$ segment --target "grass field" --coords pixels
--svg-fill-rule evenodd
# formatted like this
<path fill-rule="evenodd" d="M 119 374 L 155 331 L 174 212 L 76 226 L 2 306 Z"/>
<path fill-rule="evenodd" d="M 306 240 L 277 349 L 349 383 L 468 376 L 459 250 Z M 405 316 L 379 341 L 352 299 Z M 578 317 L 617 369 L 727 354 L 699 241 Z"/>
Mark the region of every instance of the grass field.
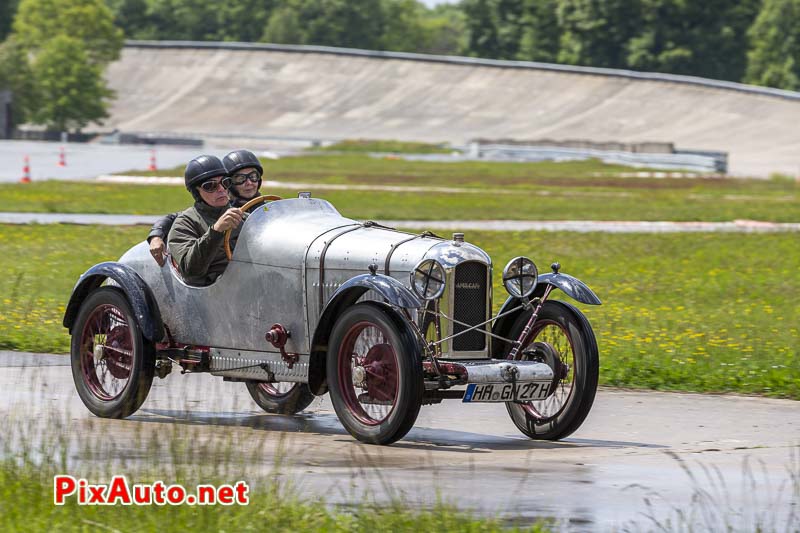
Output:
<path fill-rule="evenodd" d="M 421 219 L 603 220 L 724 221 L 746 219 L 780 222 L 800 221 L 800 185 L 789 179 L 766 180 L 617 178 L 612 175 L 622 169 L 593 162 L 556 163 L 424 163 L 370 158 L 362 155 L 319 155 L 287 158 L 266 162 L 268 179 L 290 182 L 319 184 L 319 188 L 310 187 L 315 196 L 329 199 L 344 215 L 359 219 Z M 185 208 L 191 202 L 188 193 L 181 187 L 71 183 L 50 181 L 25 185 L 17 184 L 0 185 L 0 211 L 40 212 L 161 214 Z M 324 184 L 341 184 L 454 187 L 475 192 L 422 192 L 344 191 L 324 190 Z M 262 192 L 288 197 L 296 196 L 297 190 L 281 188 Z M 175 176 L 181 174 L 181 168 L 155 173 Z"/>
<path fill-rule="evenodd" d="M 390 152 L 395 153 L 428 154 L 436 153 L 439 154 L 447 154 L 452 152 L 452 149 L 447 148 L 445 144 L 435 144 L 420 142 L 415 142 L 384 140 L 353 139 L 337 142 L 321 148 L 317 150 L 329 152 L 384 153 Z"/>
<path fill-rule="evenodd" d="M 495 260 L 495 308 L 502 303 L 505 292 L 499 285 L 499 271 L 508 259 L 521 253 L 531 256 L 544 271 L 554 259 L 563 263 L 562 271 L 584 280 L 605 303 L 600 307 L 581 306 L 595 328 L 601 352 L 601 383 L 605 385 L 671 390 L 755 393 L 800 399 L 800 332 L 800 282 L 797 275 L 800 257 L 796 234 L 689 234 L 637 235 L 546 233 L 507 233 L 471 232 L 466 239 L 486 249 Z M 146 235 L 146 227 L 104 228 L 85 226 L 0 226 L 0 270 L 6 274 L 0 281 L 0 348 L 44 352 L 68 352 L 69 339 L 60 322 L 71 290 L 79 275 L 96 262 L 115 259 Z"/>

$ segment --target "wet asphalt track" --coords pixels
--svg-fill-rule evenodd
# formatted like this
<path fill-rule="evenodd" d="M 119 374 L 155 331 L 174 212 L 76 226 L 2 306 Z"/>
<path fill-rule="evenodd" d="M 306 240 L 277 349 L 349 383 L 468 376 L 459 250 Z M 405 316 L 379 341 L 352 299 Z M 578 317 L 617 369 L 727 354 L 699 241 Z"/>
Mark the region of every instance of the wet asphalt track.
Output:
<path fill-rule="evenodd" d="M 70 448 L 68 473 L 80 476 L 113 460 L 126 462 L 116 473 L 156 467 L 168 472 L 172 456 L 167 443 L 177 438 L 190 449 L 195 460 L 205 455 L 198 443 L 228 442 L 240 455 L 250 457 L 244 478 L 251 480 L 273 473 L 282 481 L 290 480 L 304 497 L 324 496 L 328 502 L 347 505 L 398 497 L 415 506 L 426 507 L 440 497 L 464 508 L 516 522 L 551 516 L 567 531 L 652 530 L 656 523 L 680 524 L 678 509 L 689 516 L 696 530 L 720 530 L 727 523 L 739 531 L 751 531 L 760 522 L 768 531 L 799 527 L 797 494 L 791 494 L 790 472 L 800 477 L 800 410 L 796 401 L 747 397 L 601 390 L 587 421 L 574 435 L 560 442 L 533 442 L 516 431 L 501 404 L 464 405 L 455 400 L 423 408 L 415 426 L 404 439 L 389 447 L 366 446 L 349 437 L 339 423 L 326 396 L 315 401 L 306 413 L 291 417 L 264 414 L 255 406 L 241 383 L 228 383 L 209 375 L 171 375 L 155 382 L 146 403 L 127 420 L 104 420 L 91 415 L 76 396 L 67 357 L 0 352 L 0 416 L 11 428 L 24 426 L 27 441 L 53 438 L 53 432 L 66 436 Z M 0 437 L 18 447 L 19 433 L 5 429 Z M 212 456 L 201 459 L 207 464 L 224 461 Z"/>

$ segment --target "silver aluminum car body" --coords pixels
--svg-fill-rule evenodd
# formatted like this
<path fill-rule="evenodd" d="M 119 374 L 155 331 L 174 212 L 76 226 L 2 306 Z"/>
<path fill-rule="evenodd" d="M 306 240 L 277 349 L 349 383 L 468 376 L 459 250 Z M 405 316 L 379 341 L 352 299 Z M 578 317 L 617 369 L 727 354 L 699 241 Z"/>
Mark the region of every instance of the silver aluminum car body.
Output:
<path fill-rule="evenodd" d="M 188 286 L 170 262 L 161 268 L 153 261 L 146 243 L 139 243 L 119 260 L 134 269 L 152 290 L 163 320 L 174 340 L 178 343 L 211 347 L 211 363 L 215 374 L 263 380 L 268 376 L 259 368 L 238 368 L 269 360 L 272 371 L 282 364 L 274 378 L 288 381 L 304 381 L 307 377 L 310 346 L 322 312 L 338 287 L 355 276 L 367 273 L 370 265 L 377 265 L 379 274 L 387 273 L 408 287 L 411 270 L 421 259 L 434 258 L 442 263 L 447 275 L 445 292 L 440 302 L 441 311 L 451 317 L 460 312 L 470 316 L 469 324 L 476 324 L 488 320 L 491 312 L 491 260 L 484 251 L 468 243 L 451 241 L 431 236 L 419 236 L 343 217 L 328 201 L 312 198 L 298 198 L 275 201 L 256 208 L 244 222 L 231 262 L 224 273 L 209 287 Z M 485 359 L 489 357 L 489 338 L 478 331 L 462 335 L 480 337 L 459 346 L 455 340 L 443 342 L 442 359 Z M 285 351 L 300 354 L 300 361 L 291 369 L 282 362 L 277 350 L 264 340 L 265 332 L 277 322 L 292 332 Z M 442 322 L 442 338 L 453 334 L 452 321 L 446 320 Z M 471 302 L 480 302 L 482 309 L 471 309 Z M 380 297 L 371 291 L 363 296 L 368 299 Z M 466 302 L 460 309 L 458 299 Z"/>

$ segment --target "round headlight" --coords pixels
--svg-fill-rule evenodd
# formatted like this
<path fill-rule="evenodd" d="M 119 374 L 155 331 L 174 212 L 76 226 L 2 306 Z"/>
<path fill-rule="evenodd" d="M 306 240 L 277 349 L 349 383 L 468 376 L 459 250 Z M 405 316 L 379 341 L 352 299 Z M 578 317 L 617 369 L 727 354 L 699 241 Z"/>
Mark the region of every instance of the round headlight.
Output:
<path fill-rule="evenodd" d="M 537 284 L 538 278 L 538 271 L 533 261 L 526 257 L 521 256 L 513 259 L 506 265 L 503 271 L 503 283 L 508 293 L 513 296 L 518 298 L 531 296 Z"/>
<path fill-rule="evenodd" d="M 429 300 L 437 298 L 441 296 L 445 287 L 445 271 L 443 266 L 436 259 L 425 259 L 418 263 L 411 273 L 411 286 L 414 293 L 423 300 Z"/>

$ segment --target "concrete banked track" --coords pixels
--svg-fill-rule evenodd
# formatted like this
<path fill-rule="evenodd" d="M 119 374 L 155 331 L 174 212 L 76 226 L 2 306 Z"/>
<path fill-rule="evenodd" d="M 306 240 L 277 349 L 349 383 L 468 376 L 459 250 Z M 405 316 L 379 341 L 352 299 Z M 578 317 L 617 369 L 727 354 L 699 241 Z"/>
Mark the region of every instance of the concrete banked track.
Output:
<path fill-rule="evenodd" d="M 637 142 L 654 141 L 675 143 L 678 148 L 729 151 L 729 169 L 732 174 L 765 176 L 774 171 L 797 175 L 800 162 L 800 94 L 696 78 L 552 65 L 310 47 L 216 43 L 140 42 L 128 42 L 119 61 L 110 66 L 108 77 L 117 97 L 106 124 L 124 131 L 230 135 L 240 137 L 279 137 L 325 139 L 361 138 L 464 142 L 476 137 Z"/>

